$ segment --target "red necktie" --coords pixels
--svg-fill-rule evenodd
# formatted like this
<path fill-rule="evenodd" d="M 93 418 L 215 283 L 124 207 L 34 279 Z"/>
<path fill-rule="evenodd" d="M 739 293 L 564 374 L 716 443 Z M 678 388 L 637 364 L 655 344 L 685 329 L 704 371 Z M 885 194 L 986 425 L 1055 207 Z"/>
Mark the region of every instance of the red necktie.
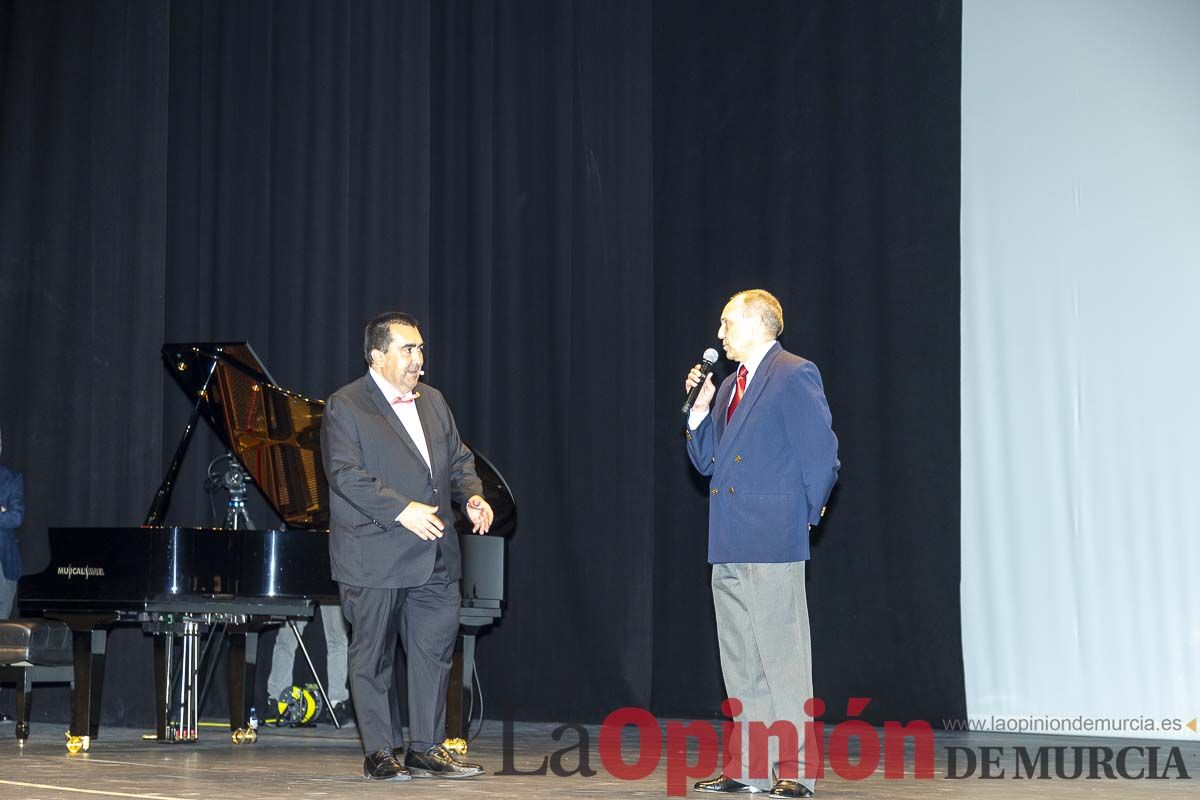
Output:
<path fill-rule="evenodd" d="M 731 402 L 727 411 L 727 423 L 730 421 L 746 390 L 748 373 L 746 366 L 742 365 L 739 368 L 736 379 L 736 388 Z"/>

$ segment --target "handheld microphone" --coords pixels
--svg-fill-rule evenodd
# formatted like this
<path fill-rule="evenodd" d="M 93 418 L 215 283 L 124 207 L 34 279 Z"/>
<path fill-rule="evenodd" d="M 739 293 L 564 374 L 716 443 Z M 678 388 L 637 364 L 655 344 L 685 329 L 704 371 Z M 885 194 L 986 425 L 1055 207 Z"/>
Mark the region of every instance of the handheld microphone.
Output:
<path fill-rule="evenodd" d="M 696 385 L 690 391 L 682 408 L 682 414 L 689 414 L 705 382 L 706 378 L 719 357 L 717 352 L 714 348 L 709 348 L 704 351 L 700 368 L 700 379 Z"/>

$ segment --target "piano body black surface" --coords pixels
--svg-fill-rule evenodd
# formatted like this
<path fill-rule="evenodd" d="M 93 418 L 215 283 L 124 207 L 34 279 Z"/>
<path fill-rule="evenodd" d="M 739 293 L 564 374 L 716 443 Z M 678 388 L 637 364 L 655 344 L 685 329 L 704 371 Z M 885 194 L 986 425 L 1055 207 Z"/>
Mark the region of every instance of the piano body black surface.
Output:
<path fill-rule="evenodd" d="M 321 563 L 328 560 L 328 538 L 325 532 L 293 530 L 231 530 L 177 527 L 123 528 L 53 528 L 54 553 L 50 569 L 22 580 L 23 609 L 37 607 L 59 611 L 107 609 L 114 611 L 141 611 L 148 602 L 176 604 L 200 597 L 227 597 L 262 598 L 269 601 L 288 599 L 336 600 L 338 589 Z"/>
<path fill-rule="evenodd" d="M 116 624 L 135 623 L 155 635 L 156 733 L 161 741 L 190 741 L 197 738 L 198 707 L 182 709 L 170 687 L 172 680 L 195 687 L 200 660 L 196 640 L 200 626 L 222 623 L 229 638 L 229 684 L 231 728 L 246 738 L 246 712 L 254 685 L 258 633 L 264 626 L 311 615 L 315 601 L 336 599 L 336 587 L 322 563 L 327 561 L 327 533 L 284 530 L 229 530 L 174 527 L 134 528 L 51 528 L 51 567 L 20 582 L 22 613 L 66 621 L 74 632 L 75 683 L 68 747 L 85 750 L 97 734 L 108 630 Z M 185 638 L 184 652 L 176 660 L 173 642 L 178 635 Z M 184 712 L 183 719 L 171 719 L 173 709 Z"/>
<path fill-rule="evenodd" d="M 97 735 L 108 630 L 116 624 L 136 623 L 155 636 L 156 732 L 160 741 L 196 741 L 199 712 L 200 630 L 222 625 L 229 642 L 230 726 L 236 743 L 257 738 L 247 723 L 254 685 L 258 633 L 265 627 L 312 615 L 316 602 L 338 602 L 328 560 L 328 490 L 321 465 L 319 431 L 324 404 L 278 387 L 247 343 L 165 344 L 163 365 L 194 403 L 192 414 L 161 486 L 141 528 L 50 528 L 51 562 L 45 571 L 21 579 L 18 594 L 22 613 L 64 620 L 75 633 L 75 683 L 68 748 L 86 749 Z M 516 506 L 501 474 L 482 454 L 475 452 L 477 469 L 496 517 L 489 536 L 470 534 L 470 521 L 456 508 L 456 525 L 463 551 L 462 646 L 456 656 L 448 717 L 450 736 L 462 736 L 461 698 L 471 687 L 475 635 L 502 615 L 504 598 L 504 539 L 516 526 Z M 202 415 L 287 527 L 272 531 L 241 527 L 232 501 L 225 528 L 162 526 L 187 445 Z M 183 639 L 182 652 L 176 656 L 175 637 Z"/>

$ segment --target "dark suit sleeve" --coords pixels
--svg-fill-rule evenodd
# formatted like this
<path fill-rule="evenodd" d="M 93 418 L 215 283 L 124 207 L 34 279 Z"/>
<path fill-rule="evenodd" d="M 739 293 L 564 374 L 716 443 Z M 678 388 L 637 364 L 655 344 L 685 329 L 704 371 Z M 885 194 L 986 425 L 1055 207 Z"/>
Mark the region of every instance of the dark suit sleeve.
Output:
<path fill-rule="evenodd" d="M 446 410 L 449 424 L 449 434 L 448 439 L 450 479 L 452 500 L 462 505 L 471 497 L 475 495 L 483 496 L 483 485 L 476 472 L 474 456 L 470 450 L 462 441 L 452 414 L 447 406 Z"/>
<path fill-rule="evenodd" d="M 23 523 L 24 509 L 24 483 L 22 474 L 13 472 L 5 492 L 0 493 L 0 505 L 5 506 L 7 510 L 0 514 L 0 528 L 9 529 L 18 528 Z"/>
<path fill-rule="evenodd" d="M 330 398 L 324 413 L 321 430 L 321 443 L 330 489 L 383 529 L 388 529 L 396 524 L 395 519 L 411 501 L 367 471 L 358 432 L 350 412 L 343 400 L 335 396 Z"/>
<path fill-rule="evenodd" d="M 836 482 L 840 463 L 837 456 L 838 442 L 831 426 L 831 415 L 820 374 L 815 364 L 806 362 L 792 374 L 789 395 L 796 405 L 784 414 L 787 432 L 792 449 L 799 461 L 803 477 L 809 514 L 808 523 L 815 526 L 820 522 L 822 511 Z"/>

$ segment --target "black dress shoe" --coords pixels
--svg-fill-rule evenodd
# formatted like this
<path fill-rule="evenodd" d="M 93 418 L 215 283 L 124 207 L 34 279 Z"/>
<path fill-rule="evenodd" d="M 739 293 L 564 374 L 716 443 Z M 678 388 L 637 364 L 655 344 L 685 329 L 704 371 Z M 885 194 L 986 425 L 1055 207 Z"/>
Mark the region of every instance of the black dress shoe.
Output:
<path fill-rule="evenodd" d="M 813 791 L 797 781 L 784 779 L 777 782 L 768 795 L 769 798 L 782 798 L 786 799 L 797 798 L 809 798 L 814 796 Z"/>
<path fill-rule="evenodd" d="M 365 757 L 363 771 L 365 777 L 371 780 L 383 780 L 406 781 L 411 779 L 411 774 L 395 757 L 391 751 L 381 750 Z"/>
<path fill-rule="evenodd" d="M 751 793 L 762 790 L 757 790 L 753 787 L 736 781 L 721 774 L 716 778 L 698 782 L 694 784 L 694 789 L 704 792 L 721 793 Z"/>
<path fill-rule="evenodd" d="M 423 778 L 427 777 L 448 779 L 465 778 L 481 774 L 485 771 L 481 766 L 458 760 L 441 744 L 433 746 L 419 754 L 410 749 L 405 756 L 404 765 L 414 777 Z"/>

